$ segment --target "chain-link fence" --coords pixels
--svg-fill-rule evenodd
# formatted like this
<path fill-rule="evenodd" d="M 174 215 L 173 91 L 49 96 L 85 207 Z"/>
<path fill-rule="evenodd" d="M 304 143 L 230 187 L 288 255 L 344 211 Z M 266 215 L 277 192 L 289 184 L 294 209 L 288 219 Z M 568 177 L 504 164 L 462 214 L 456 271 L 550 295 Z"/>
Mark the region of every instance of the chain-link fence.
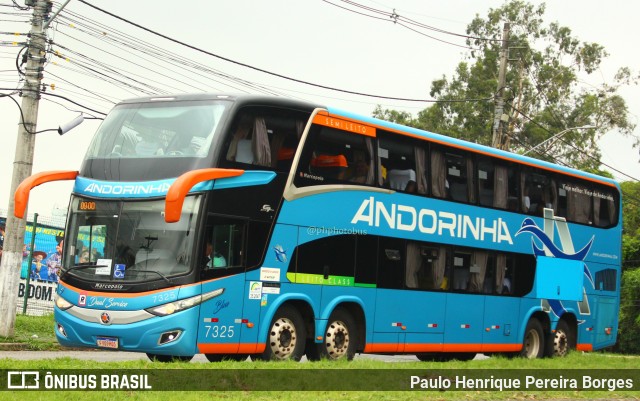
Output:
<path fill-rule="evenodd" d="M 19 284 L 16 290 L 16 304 L 18 313 L 25 313 L 29 315 L 41 315 L 53 312 L 53 299 L 58 281 L 58 277 L 61 264 L 65 217 L 61 216 L 38 216 L 34 223 L 34 216 L 29 215 L 27 219 Z M 0 247 L 3 246 L 6 222 L 6 210 L 0 210 Z"/>

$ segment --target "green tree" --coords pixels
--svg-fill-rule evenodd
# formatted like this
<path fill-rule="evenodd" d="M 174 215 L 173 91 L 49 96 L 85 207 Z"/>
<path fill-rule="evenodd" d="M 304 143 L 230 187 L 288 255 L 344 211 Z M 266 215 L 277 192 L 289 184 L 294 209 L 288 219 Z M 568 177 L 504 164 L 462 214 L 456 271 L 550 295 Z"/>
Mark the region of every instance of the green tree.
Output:
<path fill-rule="evenodd" d="M 602 135 L 613 130 L 629 136 L 635 126 L 629 120 L 626 102 L 618 93 L 619 88 L 637 80 L 628 68 L 621 68 L 609 84 L 587 89 L 578 85 L 580 78 L 597 71 L 600 64 L 608 55 L 603 47 L 596 43 L 585 43 L 572 36 L 570 28 L 562 26 L 555 22 L 544 25 L 545 3 L 536 6 L 523 1 L 512 0 L 495 9 L 490 9 L 485 19 L 478 16 L 468 25 L 467 33 L 470 37 L 466 43 L 475 49 L 467 53 L 451 77 L 444 76 L 432 82 L 430 96 L 440 101 L 421 111 L 415 118 L 408 113 L 378 108 L 373 112 L 376 117 L 487 145 L 491 143 L 494 106 L 493 100 L 457 101 L 461 99 L 491 99 L 496 92 L 502 31 L 504 22 L 510 22 L 509 51 L 509 62 L 506 79 L 505 111 L 509 116 L 507 127 L 510 151 L 522 152 L 564 130 L 571 127 L 594 126 L 593 129 L 570 130 L 551 146 L 530 155 L 552 161 L 560 161 L 576 168 L 594 171 L 598 171 L 600 155 L 597 142 Z"/>

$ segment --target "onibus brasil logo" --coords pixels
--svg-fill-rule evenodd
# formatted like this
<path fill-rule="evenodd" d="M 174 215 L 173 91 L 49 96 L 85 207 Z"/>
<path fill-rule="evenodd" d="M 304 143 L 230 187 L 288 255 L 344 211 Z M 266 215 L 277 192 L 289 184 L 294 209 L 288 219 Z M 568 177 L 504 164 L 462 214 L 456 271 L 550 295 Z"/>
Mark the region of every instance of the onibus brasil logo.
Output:
<path fill-rule="evenodd" d="M 574 246 L 565 217 L 554 216 L 553 209 L 544 208 L 544 229 L 542 229 L 530 218 L 525 218 L 520 229 L 515 235 L 517 236 L 522 233 L 528 233 L 533 236 L 532 241 L 533 252 L 537 256 L 543 256 L 567 259 L 578 261 L 584 261 L 594 241 L 594 237 L 581 249 L 576 252 Z M 542 303 L 543 310 L 547 312 L 550 310 L 559 318 L 567 311 L 561 300 L 543 300 Z M 590 310 L 588 300 L 585 290 L 583 286 L 583 300 L 578 303 L 578 310 L 581 315 L 590 315 Z M 584 267 L 584 275 L 589 281 L 594 289 L 595 287 L 593 277 L 587 265 L 583 263 Z M 554 236 L 556 228 L 560 239 L 561 248 L 556 245 L 554 241 Z M 542 247 L 537 244 L 536 239 L 542 243 Z M 584 320 L 578 320 L 579 324 L 584 323 Z"/>

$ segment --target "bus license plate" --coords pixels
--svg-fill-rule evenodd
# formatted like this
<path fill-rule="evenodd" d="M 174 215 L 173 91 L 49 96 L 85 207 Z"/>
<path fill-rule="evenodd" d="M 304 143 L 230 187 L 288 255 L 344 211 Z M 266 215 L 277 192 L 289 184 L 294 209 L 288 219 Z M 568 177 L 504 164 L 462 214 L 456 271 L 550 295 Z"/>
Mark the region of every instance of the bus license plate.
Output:
<path fill-rule="evenodd" d="M 117 338 L 109 337 L 97 337 L 97 347 L 116 349 L 118 348 L 118 340 Z"/>

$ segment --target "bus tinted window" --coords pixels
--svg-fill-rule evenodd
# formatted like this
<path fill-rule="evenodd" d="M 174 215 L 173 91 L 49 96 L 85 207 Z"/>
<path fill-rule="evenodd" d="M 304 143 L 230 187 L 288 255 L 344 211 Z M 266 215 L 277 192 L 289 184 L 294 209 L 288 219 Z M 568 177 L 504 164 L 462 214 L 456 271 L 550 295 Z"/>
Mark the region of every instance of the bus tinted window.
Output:
<path fill-rule="evenodd" d="M 356 236 L 352 235 L 339 235 L 321 238 L 304 244 L 298 247 L 297 252 L 297 272 L 302 273 L 320 275 L 326 278 L 329 276 L 354 277 L 355 263 L 355 242 Z"/>
<path fill-rule="evenodd" d="M 357 241 L 356 256 L 356 261 L 355 284 L 376 284 L 377 275 L 376 274 L 378 263 L 377 253 L 378 245 L 378 237 L 371 235 L 360 235 L 355 236 Z"/>
<path fill-rule="evenodd" d="M 412 140 L 395 136 L 379 133 L 379 146 L 378 151 L 382 186 L 399 191 L 422 194 L 427 194 L 427 171 L 425 145 Z"/>
<path fill-rule="evenodd" d="M 544 208 L 554 209 L 556 212 L 558 207 L 555 192 L 556 182 L 545 174 L 537 170 L 526 170 L 522 172 L 521 183 L 520 181 L 522 195 L 521 210 L 524 213 L 538 216 L 542 216 Z"/>
<path fill-rule="evenodd" d="M 381 237 L 378 252 L 379 257 L 378 286 L 381 288 L 387 288 L 400 289 L 405 288 L 405 263 L 406 241 L 401 239 L 385 237 Z"/>
<path fill-rule="evenodd" d="M 516 181 L 515 166 L 497 162 L 495 159 L 487 157 L 479 157 L 477 168 L 478 192 L 478 199 L 481 206 L 513 210 L 517 210 L 518 197 Z"/>
<path fill-rule="evenodd" d="M 225 143 L 226 152 L 223 156 L 226 161 L 258 166 L 279 171 L 289 171 L 301 136 L 305 126 L 308 114 L 286 109 L 253 106 L 242 108 L 231 126 L 231 131 Z"/>
<path fill-rule="evenodd" d="M 373 165 L 374 157 L 374 147 L 373 138 L 318 125 L 313 125 L 300 161 L 298 174 L 296 174 L 296 185 L 301 186 L 337 183 L 362 184 L 373 185 L 375 178 L 375 169 Z"/>
<path fill-rule="evenodd" d="M 109 114 L 100 127 L 87 152 L 87 158 L 158 158 L 184 156 L 204 158 L 208 155 L 211 143 L 225 109 L 225 104 L 221 102 L 181 102 L 175 103 L 150 102 L 146 103 L 119 105 Z"/>

